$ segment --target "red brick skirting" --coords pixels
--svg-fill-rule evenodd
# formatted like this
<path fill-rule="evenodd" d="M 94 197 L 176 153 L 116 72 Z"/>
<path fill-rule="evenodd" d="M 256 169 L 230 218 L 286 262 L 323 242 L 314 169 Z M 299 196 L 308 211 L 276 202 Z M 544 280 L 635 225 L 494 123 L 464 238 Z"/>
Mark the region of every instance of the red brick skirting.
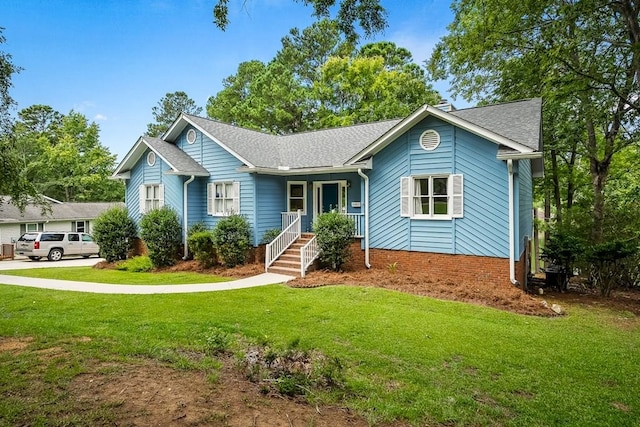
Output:
<path fill-rule="evenodd" d="M 370 251 L 370 262 L 373 268 L 388 268 L 392 263 L 397 263 L 397 272 L 416 272 L 427 273 L 435 280 L 449 280 L 459 282 L 467 282 L 480 281 L 499 283 L 509 282 L 509 259 L 478 256 L 458 255 L 394 250 L 372 249 Z M 516 262 L 516 278 L 522 283 L 521 275 L 524 279 L 524 262 Z"/>

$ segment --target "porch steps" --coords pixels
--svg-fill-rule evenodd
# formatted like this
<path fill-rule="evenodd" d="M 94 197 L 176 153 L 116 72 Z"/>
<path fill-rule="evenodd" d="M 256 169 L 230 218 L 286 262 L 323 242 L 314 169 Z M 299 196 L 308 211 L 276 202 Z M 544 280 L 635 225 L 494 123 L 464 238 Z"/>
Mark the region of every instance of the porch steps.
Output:
<path fill-rule="evenodd" d="M 299 238 L 268 268 L 268 272 L 277 273 L 295 276 L 300 276 L 301 263 L 300 258 L 300 249 L 312 239 L 314 235 L 311 233 L 302 233 L 300 238 Z"/>

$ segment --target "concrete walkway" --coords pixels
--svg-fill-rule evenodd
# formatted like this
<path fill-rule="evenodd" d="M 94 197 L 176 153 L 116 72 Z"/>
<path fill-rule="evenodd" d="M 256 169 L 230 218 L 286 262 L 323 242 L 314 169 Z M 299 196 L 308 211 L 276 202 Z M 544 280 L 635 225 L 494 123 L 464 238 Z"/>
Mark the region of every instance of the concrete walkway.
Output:
<path fill-rule="evenodd" d="M 225 282 L 175 285 L 142 285 L 108 284 L 88 282 L 46 279 L 18 276 L 4 275 L 0 274 L 0 284 L 59 290 L 109 294 L 161 294 L 207 292 L 239 289 L 287 282 L 295 277 L 272 273 L 264 273 L 256 276 Z M 28 268 L 51 268 L 75 265 L 93 265 L 102 259 L 91 258 L 84 260 L 66 260 L 53 263 L 45 261 L 35 262 L 20 260 L 5 262 L 0 262 L 0 270 Z"/>

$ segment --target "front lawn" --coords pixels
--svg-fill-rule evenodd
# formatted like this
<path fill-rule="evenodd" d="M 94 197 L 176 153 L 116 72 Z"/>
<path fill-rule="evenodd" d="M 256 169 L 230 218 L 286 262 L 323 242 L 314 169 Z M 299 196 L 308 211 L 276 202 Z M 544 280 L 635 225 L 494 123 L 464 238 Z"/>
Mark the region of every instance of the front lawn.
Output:
<path fill-rule="evenodd" d="M 151 285 L 190 284 L 224 282 L 232 279 L 229 278 L 194 272 L 133 272 L 110 269 L 98 269 L 90 267 L 56 267 L 54 268 L 42 268 L 15 270 L 1 270 L 0 274 L 40 278 L 90 282 L 97 283 L 118 284 Z"/>
<path fill-rule="evenodd" d="M 117 422 L 118 405 L 109 407 L 110 418 L 101 410 L 107 402 L 97 402 L 93 412 L 75 407 L 72 381 L 99 361 L 117 372 L 119 364 L 139 360 L 156 360 L 182 370 L 185 354 L 203 353 L 212 330 L 225 332 L 277 347 L 296 342 L 301 348 L 314 348 L 339 361 L 345 373 L 346 390 L 335 403 L 336 395 L 315 396 L 316 401 L 343 405 L 359 412 L 371 423 L 382 425 L 396 421 L 409 424 L 540 426 L 558 425 L 591 426 L 631 426 L 640 424 L 640 320 L 634 314 L 601 308 L 568 307 L 569 315 L 557 318 L 529 317 L 462 303 L 448 302 L 376 288 L 337 286 L 295 290 L 281 284 L 257 288 L 211 293 L 164 295 L 105 295 L 0 286 L 0 425 L 37 424 L 46 419 L 49 424 L 63 424 L 71 419 L 78 424 Z M 73 357 L 50 357 L 50 348 L 62 349 Z M 92 274 L 120 273 L 92 271 L 83 273 L 82 280 L 97 281 Z M 202 370 L 211 375 L 212 364 L 200 360 Z M 25 342 L 18 351 L 2 342 Z"/>

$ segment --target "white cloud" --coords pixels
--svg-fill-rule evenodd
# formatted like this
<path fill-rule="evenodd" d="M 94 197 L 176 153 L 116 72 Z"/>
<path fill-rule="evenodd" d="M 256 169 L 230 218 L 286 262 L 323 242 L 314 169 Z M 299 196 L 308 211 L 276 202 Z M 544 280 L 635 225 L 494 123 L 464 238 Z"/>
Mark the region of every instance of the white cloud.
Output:
<path fill-rule="evenodd" d="M 94 116 L 94 120 L 99 121 L 104 121 L 108 120 L 107 116 L 99 113 Z"/>

